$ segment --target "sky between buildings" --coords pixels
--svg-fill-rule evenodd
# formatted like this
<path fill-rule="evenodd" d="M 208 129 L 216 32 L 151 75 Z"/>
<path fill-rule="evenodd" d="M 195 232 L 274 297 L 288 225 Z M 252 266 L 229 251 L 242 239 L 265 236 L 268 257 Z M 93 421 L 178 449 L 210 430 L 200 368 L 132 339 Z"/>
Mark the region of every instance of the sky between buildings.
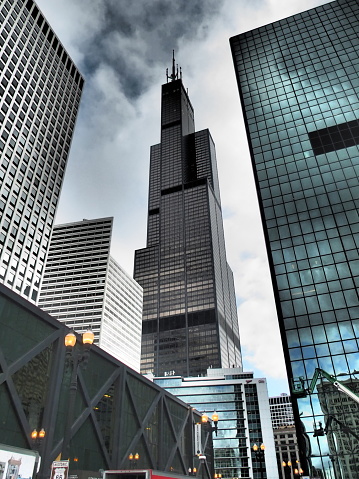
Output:
<path fill-rule="evenodd" d="M 171 65 L 173 48 L 195 112 L 196 131 L 209 128 L 216 146 L 228 262 L 234 271 L 244 369 L 255 373 L 256 377 L 267 377 L 270 396 L 288 392 L 284 363 L 250 159 L 229 43 L 230 37 L 274 21 L 329 2 L 325 0 L 37 0 L 38 5 L 85 78 L 85 87 L 56 220 L 56 224 L 110 216 L 114 216 L 112 255 L 132 276 L 133 270 L 134 250 L 146 247 L 146 237 L 149 154 L 150 146 L 160 142 L 160 86 L 166 81 L 165 72 Z"/>

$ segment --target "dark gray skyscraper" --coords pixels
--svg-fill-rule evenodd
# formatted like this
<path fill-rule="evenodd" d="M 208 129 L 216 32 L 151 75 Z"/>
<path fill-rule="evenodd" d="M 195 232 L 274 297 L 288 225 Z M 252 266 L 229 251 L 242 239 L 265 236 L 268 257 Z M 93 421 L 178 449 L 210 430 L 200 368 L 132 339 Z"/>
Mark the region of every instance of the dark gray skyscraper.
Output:
<path fill-rule="evenodd" d="M 170 82 L 162 86 L 161 143 L 151 147 L 147 242 L 147 248 L 136 251 L 134 279 L 144 288 L 144 303 L 141 372 L 153 373 L 157 376 L 170 375 L 196 376 L 205 373 L 210 368 L 241 366 L 240 346 L 233 277 L 226 260 L 223 226 L 214 144 L 208 130 L 195 132 L 193 107 L 173 64 Z"/>
<path fill-rule="evenodd" d="M 358 300 L 359 246 L 359 149 L 359 4 L 357 0 L 338 0 L 232 38 L 231 45 L 246 125 L 262 217 L 288 375 L 292 386 L 293 402 L 303 471 L 311 477 L 350 479 L 359 478 L 358 405 L 350 396 L 336 390 L 329 375 L 333 375 L 353 391 L 359 392 L 357 375 L 359 368 L 359 304 Z"/>
<path fill-rule="evenodd" d="M 31 301 L 36 303 L 55 214 L 62 185 L 84 80 L 33 0 L 8 0 L 0 2 L 0 208 L 0 281 Z"/>

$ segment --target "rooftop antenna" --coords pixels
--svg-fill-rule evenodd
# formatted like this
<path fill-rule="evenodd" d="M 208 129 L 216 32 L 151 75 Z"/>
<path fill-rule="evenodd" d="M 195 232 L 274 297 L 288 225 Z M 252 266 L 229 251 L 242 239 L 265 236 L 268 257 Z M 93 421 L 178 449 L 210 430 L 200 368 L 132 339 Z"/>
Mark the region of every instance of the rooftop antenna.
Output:
<path fill-rule="evenodd" d="M 176 66 L 175 61 L 174 51 L 173 49 L 172 67 L 172 72 L 170 76 L 168 73 L 168 67 L 166 70 L 167 84 L 169 79 L 172 81 L 174 81 L 178 79 L 179 78 L 178 65 L 178 63 Z M 180 68 L 180 77 L 182 80 L 182 72 Z"/>

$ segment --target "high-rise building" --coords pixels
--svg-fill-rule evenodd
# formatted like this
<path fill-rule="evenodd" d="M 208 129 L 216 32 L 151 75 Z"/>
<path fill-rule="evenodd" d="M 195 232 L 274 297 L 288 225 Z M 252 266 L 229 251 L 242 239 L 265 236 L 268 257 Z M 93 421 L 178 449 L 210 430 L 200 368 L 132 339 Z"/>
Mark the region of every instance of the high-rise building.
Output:
<path fill-rule="evenodd" d="M 233 276 L 226 259 L 223 226 L 214 143 L 208 130 L 195 132 L 193 108 L 182 82 L 175 70 L 174 59 L 170 81 L 162 86 L 161 133 L 161 142 L 151 148 L 147 238 L 147 248 L 136 251 L 134 277 L 144 289 L 144 300 L 141 367 L 142 373 L 152 373 L 156 376 L 171 375 L 195 376 L 206 373 L 208 367 L 241 367 L 240 345 Z"/>
<path fill-rule="evenodd" d="M 82 77 L 33 0 L 9 0 L 1 2 L 0 21 L 0 167 L 0 282 L 33 302 L 37 301 L 40 284 L 55 214 L 61 189 L 83 85 Z"/>
<path fill-rule="evenodd" d="M 66 224 L 56 225 L 53 230 L 39 301 L 39 307 L 78 332 L 83 332 L 90 327 L 95 335 L 95 343 L 110 354 L 135 370 L 139 371 L 140 364 L 142 310 L 142 289 L 119 265 L 110 254 L 111 235 L 113 218 L 102 218 Z"/>
<path fill-rule="evenodd" d="M 359 198 L 358 172 L 359 164 L 359 98 L 359 4 L 357 0 L 338 0 L 239 35 L 230 40 L 250 149 L 261 212 L 288 376 L 293 388 L 293 407 L 303 470 L 311 476 L 351 479 L 358 476 L 357 464 L 352 460 L 353 448 L 338 449 L 338 441 L 329 441 L 325 433 L 318 435 L 318 422 L 327 422 L 330 408 L 323 407 L 323 401 L 332 401 L 332 394 L 318 398 L 318 390 L 331 382 L 325 374 L 339 376 L 351 390 L 357 390 L 353 372 L 359 370 L 358 340 L 359 332 L 358 272 L 359 220 L 358 216 Z M 334 414 L 345 430 L 348 418 L 343 407 Z M 319 368 L 325 371 L 318 380 L 318 389 L 311 382 Z M 343 393 L 336 391 L 336 400 L 340 403 Z M 341 470 L 341 476 L 335 475 L 335 470 Z M 351 437 L 358 447 L 358 439 Z"/>
<path fill-rule="evenodd" d="M 266 380 L 262 378 L 254 378 L 252 372 L 243 372 L 241 368 L 220 369 L 209 369 L 206 377 L 174 377 L 154 378 L 154 382 L 210 418 L 215 411 L 218 415 L 217 431 L 213 435 L 214 460 L 216 477 L 229 478 L 258 478 L 278 479 L 278 471 L 275 456 L 275 450 Z M 261 460 L 253 450 L 254 444 L 266 446 Z"/>

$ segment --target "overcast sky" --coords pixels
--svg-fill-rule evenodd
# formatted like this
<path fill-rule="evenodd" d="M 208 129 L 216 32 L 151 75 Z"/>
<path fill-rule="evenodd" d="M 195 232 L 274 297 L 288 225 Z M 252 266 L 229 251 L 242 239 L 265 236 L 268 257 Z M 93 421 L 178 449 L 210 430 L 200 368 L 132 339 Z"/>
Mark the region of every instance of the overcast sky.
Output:
<path fill-rule="evenodd" d="M 134 251 L 146 246 L 146 237 L 149 153 L 150 146 L 160 142 L 160 100 L 161 84 L 166 82 L 165 71 L 171 68 L 172 50 L 175 50 L 176 62 L 182 67 L 183 79 L 195 111 L 196 130 L 209 129 L 216 145 L 228 262 L 234 271 L 244 367 L 246 371 L 254 371 L 257 377 L 267 377 L 270 395 L 277 395 L 288 390 L 265 249 L 248 149 L 229 44 L 229 37 L 322 4 L 329 0 L 37 0 L 38 5 L 85 78 L 85 86 L 56 220 L 56 224 L 110 216 L 114 217 L 112 256 L 132 276 Z"/>

